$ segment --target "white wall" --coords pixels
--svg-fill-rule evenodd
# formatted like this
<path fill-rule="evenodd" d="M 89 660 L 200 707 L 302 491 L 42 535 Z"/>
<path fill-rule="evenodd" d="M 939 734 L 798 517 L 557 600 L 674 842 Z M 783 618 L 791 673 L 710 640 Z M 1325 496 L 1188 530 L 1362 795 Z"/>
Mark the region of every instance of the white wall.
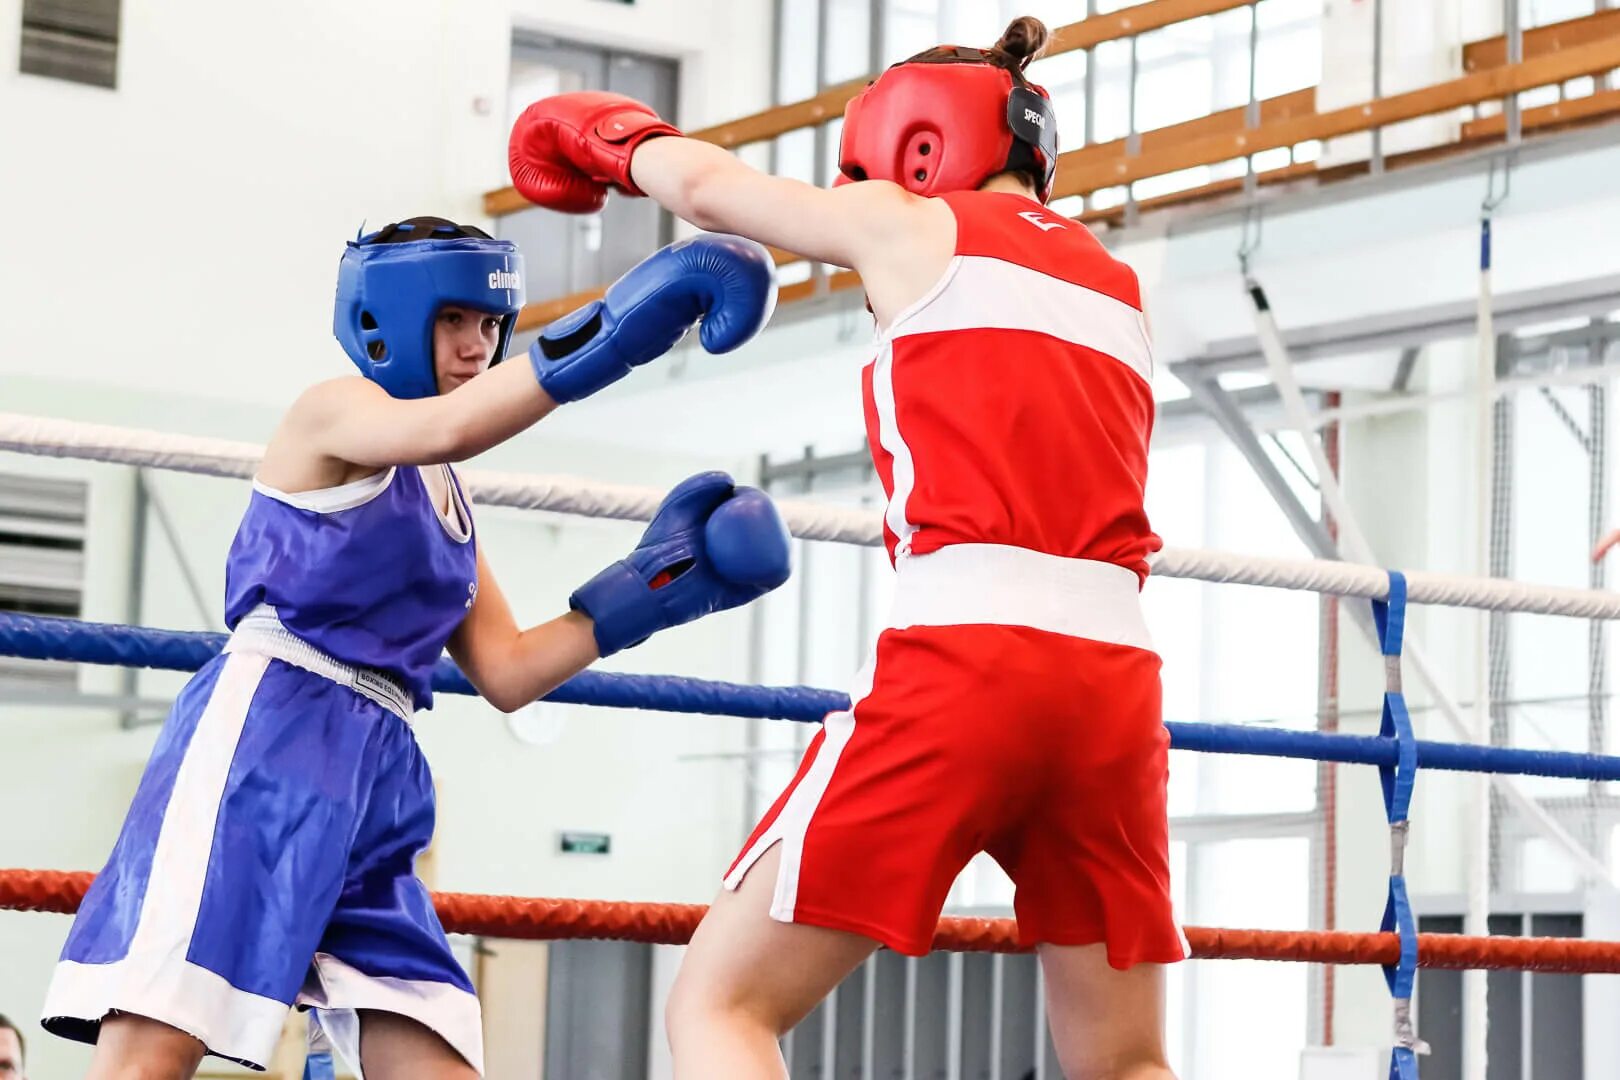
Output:
<path fill-rule="evenodd" d="M 0 376 L 37 372 L 48 362 L 70 380 L 265 400 L 283 398 L 314 379 L 341 370 L 341 355 L 328 334 L 335 255 L 364 219 L 376 224 L 423 211 L 465 216 L 476 212 L 478 189 L 500 181 L 499 120 L 479 124 L 469 111 L 477 86 L 460 62 L 475 53 L 494 92 L 504 70 L 504 33 L 473 33 L 504 14 L 487 3 L 456 19 L 449 3 L 298 3 L 248 20 L 233 6 L 183 0 L 174 4 L 124 6 L 117 92 L 16 74 L 17 22 L 7 22 L 0 50 L 0 124 L 8 133 L 8 160 L 0 191 L 13 210 L 14 233 L 0 262 L 0 284 L 11 299 L 0 314 Z M 455 130 L 482 126 L 485 152 L 473 157 Z"/>
<path fill-rule="evenodd" d="M 770 5 L 746 0 L 542 3 L 537 0 L 358 0 L 334 5 L 301 0 L 246 17 L 236 5 L 179 0 L 173 4 L 125 4 L 116 92 L 17 74 L 18 20 L 0 26 L 0 129 L 6 132 L 6 167 L 0 171 L 0 197 L 12 215 L 0 264 L 0 378 L 36 373 L 49 363 L 63 379 L 264 402 L 284 401 L 308 384 L 348 366 L 329 332 L 336 255 L 364 221 L 374 226 L 422 212 L 478 220 L 484 191 L 506 185 L 504 100 L 512 29 L 518 25 L 675 57 L 683 61 L 682 122 L 700 125 L 768 105 Z"/>
<path fill-rule="evenodd" d="M 632 5 L 605 3 L 600 0 L 522 0 L 514 6 L 514 24 L 522 28 L 544 32 L 585 43 L 679 59 L 682 65 L 679 125 L 694 129 L 730 120 L 770 105 L 772 5 L 764 0 L 642 0 Z"/>
<path fill-rule="evenodd" d="M 536 0 L 298 2 L 248 16 L 240 6 L 182 1 L 124 5 L 118 89 L 112 92 L 16 74 L 18 18 L 0 22 L 0 129 L 6 133 L 0 193 L 11 221 L 0 264 L 0 409 L 264 442 L 288 401 L 311 381 L 352 371 L 329 331 L 336 256 L 355 229 L 425 212 L 478 221 L 483 191 L 507 184 L 503 109 L 512 29 L 523 26 L 682 60 L 682 123 L 700 125 L 767 104 L 770 6 L 748 0 L 541 3 Z M 436 886 L 453 890 L 705 901 L 746 831 L 741 774 L 711 758 L 741 748 L 743 721 L 565 707 L 546 718 L 555 740 L 538 746 L 518 741 L 496 711 L 468 699 L 445 698 L 416 724 L 439 785 L 440 821 L 432 866 Z M 0 866 L 96 869 L 110 848 L 156 731 L 125 732 L 103 711 L 0 708 Z M 639 526 L 486 510 L 476 516 L 489 557 L 520 620 L 532 622 L 564 610 L 569 590 L 635 541 Z M 616 432 L 585 424 L 562 434 L 545 424 L 470 466 L 579 475 L 663 487 L 702 467 L 750 471 L 753 455 L 721 449 L 650 453 L 616 445 Z M 125 469 L 0 455 L 0 469 L 82 476 L 92 481 L 86 617 L 125 620 L 133 480 Z M 217 621 L 225 550 L 247 495 L 242 483 L 160 473 L 152 478 Z M 744 679 L 749 617 L 737 612 L 669 633 L 603 667 Z M 68 919 L 0 912 L 0 1009 L 24 1021 L 37 1009 Z M 142 621 L 159 627 L 206 628 L 180 578 L 179 559 L 151 523 Z M 87 1060 L 79 1049 L 44 1037 L 32 1040 L 35 1077 L 71 1075 Z M 557 855 L 555 832 L 566 828 L 611 832 L 614 852 L 601 858 Z M 184 677 L 144 673 L 141 693 L 171 695 Z M 118 671 L 86 669 L 85 690 L 117 691 Z"/>

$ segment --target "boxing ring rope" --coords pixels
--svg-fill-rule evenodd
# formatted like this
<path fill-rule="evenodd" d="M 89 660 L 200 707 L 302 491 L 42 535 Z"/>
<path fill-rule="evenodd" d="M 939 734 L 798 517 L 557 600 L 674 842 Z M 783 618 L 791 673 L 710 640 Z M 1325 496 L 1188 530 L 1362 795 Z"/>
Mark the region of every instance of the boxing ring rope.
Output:
<path fill-rule="evenodd" d="M 611 940 L 670 945 L 686 944 L 706 910 L 706 905 L 540 898 L 437 892 L 432 897 L 446 931 L 486 937 L 537 940 Z M 1480 969 L 1579 974 L 1620 973 L 1620 943 L 1569 938 L 1470 937 L 1450 934 L 1420 934 L 1416 942 L 1419 967 L 1456 970 Z M 1184 927 L 1194 958 L 1267 960 L 1354 965 L 1389 965 L 1399 960 L 1400 942 L 1397 934 L 1259 930 Z M 30 912 L 73 913 L 94 878 L 92 873 L 0 869 L 0 908 Z M 1013 919 L 943 917 L 937 926 L 932 948 L 945 951 L 1007 953 L 1020 952 Z"/>
<path fill-rule="evenodd" d="M 799 686 L 758 686 L 666 675 L 635 675 L 584 671 L 543 699 L 564 704 L 819 723 L 827 713 L 849 709 L 850 699 L 843 692 Z M 0 655 L 26 659 L 67 661 L 186 672 L 198 670 L 223 648 L 226 635 L 163 630 L 0 612 Z M 1191 751 L 1266 756 L 1392 767 L 1399 760 L 1393 743 L 1381 737 L 1226 724 L 1167 721 L 1173 748 Z M 1417 765 L 1422 768 L 1620 782 L 1620 757 L 1573 752 L 1529 750 L 1473 744 L 1417 740 Z M 475 691 L 451 661 L 442 660 L 435 673 L 434 688 L 439 692 L 471 696 Z"/>
<path fill-rule="evenodd" d="M 251 477 L 264 449 L 254 444 L 84 423 L 0 412 L 0 450 L 243 479 Z M 1388 596 L 1388 575 L 1383 568 L 1338 561 L 1258 557 L 1195 549 L 1165 548 L 1152 562 L 1154 576 L 1280 588 L 1375 600 Z M 635 521 L 648 521 L 666 493 L 663 489 L 588 481 L 573 477 L 466 470 L 460 476 L 473 501 L 487 505 Z M 1408 603 L 1587 618 L 1620 618 L 1620 593 L 1413 571 L 1407 573 Z M 882 544 L 882 514 L 800 500 L 777 500 L 791 533 L 803 539 L 872 546 Z"/>
<path fill-rule="evenodd" d="M 56 458 L 87 460 L 218 477 L 251 479 L 265 448 L 246 442 L 176 435 L 158 431 L 118 427 L 0 412 L 0 449 Z M 667 492 L 649 487 L 589 481 L 573 477 L 467 470 L 459 473 L 464 489 L 475 502 L 487 505 L 620 520 L 649 521 Z M 807 539 L 877 546 L 881 541 L 881 520 L 870 512 L 835 508 L 808 502 L 777 501 L 792 534 Z"/>
<path fill-rule="evenodd" d="M 1380 771 L 1392 842 L 1388 900 L 1378 934 L 1186 928 L 1192 956 L 1380 965 L 1394 999 L 1395 1035 L 1390 1076 L 1416 1080 L 1421 1043 L 1411 1016 L 1415 973 L 1419 967 L 1620 973 L 1620 942 L 1418 934 L 1403 871 L 1415 775 L 1424 768 L 1487 773 L 1514 795 L 1506 774 L 1620 781 L 1620 757 L 1417 740 L 1400 690 L 1403 630 L 1408 603 L 1594 618 L 1620 618 L 1620 594 L 1419 572 L 1407 574 L 1338 561 L 1254 558 L 1207 551 L 1165 549 L 1153 564 L 1154 575 L 1302 590 L 1372 600 L 1387 681 L 1380 735 L 1372 736 L 1199 723 L 1166 723 L 1172 748 L 1372 765 Z M 598 938 L 672 944 L 686 942 L 705 910 L 700 906 L 435 894 L 445 929 L 460 933 L 545 939 Z M 806 687 L 751 686 L 670 676 L 584 672 L 553 692 L 546 700 L 575 704 L 813 722 L 850 705 L 846 694 Z M 251 477 L 262 450 L 252 445 L 0 413 L 0 449 L 231 477 Z M 160 630 L 0 612 L 0 656 L 195 671 L 223 649 L 224 635 Z M 567 478 L 468 471 L 462 478 L 473 500 L 486 504 L 630 520 L 650 519 L 663 491 Z M 92 878 L 92 874 L 0 869 L 0 909 L 73 912 Z M 869 545 L 882 542 L 880 514 L 785 501 L 779 504 L 791 531 L 800 538 Z M 940 921 L 933 948 L 960 951 L 1017 951 L 1016 924 L 1011 920 L 946 918 Z M 447 658 L 434 673 L 434 689 L 460 695 L 475 691 Z M 1611 882 L 1607 869 L 1581 848 L 1576 862 L 1595 880 Z M 1521 795 L 1533 817 L 1546 818 L 1541 807 Z M 1412 664 L 1432 684 L 1420 654 Z M 1555 840 L 1568 838 L 1547 818 Z M 1459 710 L 1441 694 L 1449 715 Z"/>

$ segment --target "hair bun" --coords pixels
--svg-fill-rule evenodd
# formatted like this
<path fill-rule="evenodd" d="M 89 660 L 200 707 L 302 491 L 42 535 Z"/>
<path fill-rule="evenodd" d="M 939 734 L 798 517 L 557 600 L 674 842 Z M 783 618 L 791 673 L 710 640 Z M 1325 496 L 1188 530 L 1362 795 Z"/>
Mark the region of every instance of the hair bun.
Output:
<path fill-rule="evenodd" d="M 1042 53 L 1051 35 L 1044 23 L 1036 17 L 1026 15 L 1014 19 L 1007 27 L 994 48 L 1006 54 L 1013 59 L 1021 70 Z"/>

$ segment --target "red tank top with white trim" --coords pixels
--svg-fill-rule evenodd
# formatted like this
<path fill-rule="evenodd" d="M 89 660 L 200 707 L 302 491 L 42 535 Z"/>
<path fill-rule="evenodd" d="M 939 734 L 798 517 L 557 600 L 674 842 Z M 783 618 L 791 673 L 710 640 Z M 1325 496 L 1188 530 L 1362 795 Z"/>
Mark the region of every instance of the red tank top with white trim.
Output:
<path fill-rule="evenodd" d="M 1162 545 L 1148 523 L 1143 500 L 1154 408 L 1150 341 L 1135 273 L 1111 255 L 1085 227 L 1016 194 L 959 191 L 942 197 L 958 222 L 955 252 L 940 280 L 880 336 L 878 355 L 862 371 L 868 443 L 888 500 L 884 532 L 891 559 L 964 543 L 1008 545 L 1059 556 L 1111 562 L 1147 576 L 1147 557 Z"/>

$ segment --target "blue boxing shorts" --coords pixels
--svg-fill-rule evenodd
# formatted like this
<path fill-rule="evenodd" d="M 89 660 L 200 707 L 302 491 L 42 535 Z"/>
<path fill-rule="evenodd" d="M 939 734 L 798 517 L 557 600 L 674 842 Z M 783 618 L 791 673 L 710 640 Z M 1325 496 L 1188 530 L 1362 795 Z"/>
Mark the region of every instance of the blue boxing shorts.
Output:
<path fill-rule="evenodd" d="M 157 742 L 112 855 L 79 909 L 46 998 L 43 1026 L 61 1036 L 94 1043 L 103 1017 L 128 1012 L 160 1021 L 202 1040 L 211 1054 L 256 1068 L 267 1066 L 291 1005 L 317 1009 L 337 1049 L 358 1071 L 358 1009 L 399 1013 L 432 1029 L 482 1073 L 480 1007 L 412 864 L 433 835 L 435 812 L 430 773 L 407 721 L 408 697 L 334 682 L 337 662 L 316 654 L 322 674 L 257 651 L 227 651 L 202 668 L 182 691 Z"/>

